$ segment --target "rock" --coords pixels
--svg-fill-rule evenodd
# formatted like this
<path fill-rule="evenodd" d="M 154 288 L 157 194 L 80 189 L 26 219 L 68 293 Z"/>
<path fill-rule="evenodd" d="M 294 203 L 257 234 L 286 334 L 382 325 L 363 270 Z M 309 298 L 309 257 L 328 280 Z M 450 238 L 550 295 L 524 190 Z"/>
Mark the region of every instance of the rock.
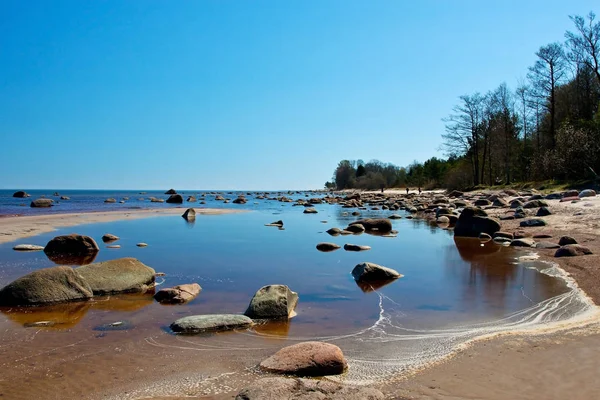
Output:
<path fill-rule="evenodd" d="M 24 191 L 16 191 L 18 192 L 13 193 L 12 197 L 15 198 L 26 198 L 31 196 Z"/>
<path fill-rule="evenodd" d="M 284 319 L 292 317 L 298 301 L 298 294 L 290 290 L 288 286 L 278 284 L 265 286 L 258 290 L 253 297 L 247 309 L 244 314 L 249 317 L 255 319 Z"/>
<path fill-rule="evenodd" d="M 479 240 L 483 241 L 487 241 L 492 239 L 492 236 L 486 233 L 481 232 L 479 236 L 478 235 Z"/>
<path fill-rule="evenodd" d="M 460 237 L 478 237 L 480 233 L 486 233 L 491 236 L 500 230 L 500 223 L 495 219 L 487 216 L 487 213 L 474 207 L 465 207 L 461 213 L 456 223 L 454 231 L 454 235 Z"/>
<path fill-rule="evenodd" d="M 447 216 L 443 215 L 436 219 L 436 222 L 440 224 L 448 224 L 450 223 L 450 219 Z"/>
<path fill-rule="evenodd" d="M 558 244 L 561 246 L 563 246 L 571 244 L 577 244 L 577 240 L 572 237 L 568 236 L 562 236 L 559 240 Z"/>
<path fill-rule="evenodd" d="M 347 230 L 343 230 L 339 232 L 341 233 L 339 234 L 344 235 L 350 235 L 354 233 Z"/>
<path fill-rule="evenodd" d="M 513 237 L 516 239 L 524 238 L 533 236 L 532 233 L 523 230 L 519 230 L 514 232 Z"/>
<path fill-rule="evenodd" d="M 232 203 L 237 204 L 246 204 L 247 202 L 246 198 L 244 197 L 238 197 L 232 201 Z"/>
<path fill-rule="evenodd" d="M 564 197 L 559 201 L 562 202 L 577 202 L 581 199 L 577 196 L 572 196 L 574 197 Z"/>
<path fill-rule="evenodd" d="M 555 253 L 553 257 L 565 257 L 576 256 L 587 255 L 592 254 L 592 251 L 588 248 L 578 244 L 569 244 L 560 247 Z"/>
<path fill-rule="evenodd" d="M 511 241 L 510 246 L 515 247 L 534 247 L 536 243 L 533 239 L 527 238 L 521 238 L 519 239 L 515 239 Z"/>
<path fill-rule="evenodd" d="M 137 243 L 136 246 L 139 247 L 147 247 L 148 245 L 147 243 L 139 242 L 141 243 Z"/>
<path fill-rule="evenodd" d="M 329 381 L 297 378 L 269 377 L 260 379 L 256 381 L 239 392 L 234 400 L 321 400 L 325 399 L 330 400 L 382 400 L 386 397 L 378 390 L 367 387 L 358 387 L 350 386 L 346 384 L 342 385 Z"/>
<path fill-rule="evenodd" d="M 95 295 L 101 295 L 119 293 L 141 293 L 146 292 L 149 288 L 154 286 L 155 278 L 155 271 L 138 260 L 134 258 L 122 258 L 113 260 L 91 264 L 79 267 L 75 270 L 89 285 Z"/>
<path fill-rule="evenodd" d="M 345 244 L 344 246 L 344 250 L 349 251 L 366 251 L 371 249 L 371 247 L 370 246 L 362 245 L 349 244 Z"/>
<path fill-rule="evenodd" d="M 384 233 L 392 231 L 392 224 L 390 220 L 382 218 L 380 219 L 361 219 L 351 223 L 350 225 L 362 225 L 366 231 L 373 231 L 371 230 L 382 232 Z"/>
<path fill-rule="evenodd" d="M 183 197 L 179 194 L 172 194 L 166 201 L 166 203 L 173 204 L 182 204 L 183 202 Z"/>
<path fill-rule="evenodd" d="M 304 209 L 303 213 L 308 214 L 315 214 L 319 212 L 316 209 L 312 208 L 307 208 L 305 209 Z"/>
<path fill-rule="evenodd" d="M 261 369 L 274 373 L 302 376 L 318 376 L 337 375 L 343 373 L 347 366 L 344 356 L 340 348 L 332 344 L 321 342 L 304 342 L 283 348 L 273 355 L 260 363 Z"/>
<path fill-rule="evenodd" d="M 476 206 L 488 206 L 492 204 L 489 200 L 485 199 L 477 199 L 473 204 Z"/>
<path fill-rule="evenodd" d="M 187 302 L 192 300 L 199 294 L 202 289 L 200 285 L 196 283 L 186 284 L 176 286 L 172 288 L 166 288 L 159 291 L 154 295 L 154 299 L 160 303 L 167 304 L 179 304 Z"/>
<path fill-rule="evenodd" d="M 537 242 L 534 247 L 536 248 L 543 249 L 555 249 L 560 248 L 560 245 L 558 244 L 546 241 L 540 241 L 542 242 Z"/>
<path fill-rule="evenodd" d="M 516 199 L 510 202 L 510 208 L 516 209 L 515 208 L 523 207 L 524 205 L 525 204 L 521 201 Z"/>
<path fill-rule="evenodd" d="M 444 221 L 445 220 L 447 219 L 450 224 L 456 224 L 456 223 L 458 220 L 458 216 L 453 214 L 442 214 L 438 216 L 438 221 L 436 222 L 440 222 L 439 219 L 440 218 L 444 217 Z"/>
<path fill-rule="evenodd" d="M 536 216 L 541 217 L 547 216 L 552 214 L 550 210 L 546 207 L 540 207 L 537 212 L 536 215 Z"/>
<path fill-rule="evenodd" d="M 81 255 L 97 253 L 99 250 L 97 243 L 91 237 L 77 234 L 66 235 L 58 236 L 49 241 L 44 249 L 45 254 L 72 255 Z"/>
<path fill-rule="evenodd" d="M 403 217 L 397 214 L 393 214 L 389 216 L 388 215 L 388 219 L 400 219 Z"/>
<path fill-rule="evenodd" d="M 505 238 L 511 240 L 515 237 L 514 236 L 512 233 L 499 231 L 500 232 L 496 232 L 493 236 L 495 238 Z"/>
<path fill-rule="evenodd" d="M 360 212 L 356 211 L 355 211 L 350 215 L 355 216 L 359 216 L 361 215 Z"/>
<path fill-rule="evenodd" d="M 51 199 L 40 198 L 35 200 L 34 200 L 30 203 L 30 207 L 35 208 L 42 208 L 51 207 L 53 204 L 53 200 Z"/>
<path fill-rule="evenodd" d="M 188 221 L 194 221 L 196 217 L 196 213 L 195 209 L 191 208 L 189 208 L 182 214 L 182 218 L 183 218 Z"/>
<path fill-rule="evenodd" d="M 188 202 L 196 202 L 197 200 L 195 196 L 187 196 L 189 197 L 185 200 Z"/>
<path fill-rule="evenodd" d="M 492 206 L 497 207 L 508 207 L 509 205 L 509 204 L 505 199 L 498 197 L 493 201 Z"/>
<path fill-rule="evenodd" d="M 278 220 L 280 221 L 276 221 L 269 224 L 264 225 L 266 226 L 268 226 L 281 227 L 279 228 L 283 227 L 284 224 L 282 220 Z"/>
<path fill-rule="evenodd" d="M 104 203 L 116 203 L 117 201 L 116 199 L 112 198 L 106 198 L 108 199 L 104 200 Z"/>
<path fill-rule="evenodd" d="M 340 249 L 342 247 L 338 245 L 333 243 L 326 242 L 322 242 L 322 243 L 317 244 L 316 249 L 323 252 L 329 252 Z"/>
<path fill-rule="evenodd" d="M 520 226 L 523 227 L 535 227 L 546 226 L 546 222 L 544 220 L 540 219 L 531 219 L 527 220 L 521 221 Z"/>
<path fill-rule="evenodd" d="M 594 197 L 596 196 L 596 192 L 594 190 L 590 189 L 586 189 L 582 191 L 581 191 L 578 196 L 579 198 L 590 197 Z"/>
<path fill-rule="evenodd" d="M 341 234 L 341 230 L 338 228 L 332 228 L 328 230 L 325 232 L 332 236 L 337 236 Z"/>
<path fill-rule="evenodd" d="M 365 231 L 366 230 L 365 227 L 361 224 L 352 224 L 345 228 L 346 231 L 354 233 L 361 233 Z"/>
<path fill-rule="evenodd" d="M 61 266 L 37 270 L 17 279 L 0 290 L 0 306 L 17 306 L 45 304 L 59 302 L 82 300 L 86 300 L 93 297 L 92 291 L 88 283 L 83 277 L 70 267 Z"/>
<path fill-rule="evenodd" d="M 107 246 L 106 247 L 106 248 L 113 249 L 119 249 L 122 247 L 119 245 L 109 245 Z"/>
<path fill-rule="evenodd" d="M 13 247 L 13 250 L 18 251 L 40 251 L 45 249 L 43 248 L 45 247 L 36 245 L 28 244 L 20 244 Z"/>
<path fill-rule="evenodd" d="M 170 195 L 177 194 L 177 192 L 173 189 L 172 188 L 170 189 L 164 193 Z"/>
<path fill-rule="evenodd" d="M 61 196 L 60 199 L 63 200 L 70 200 L 70 197 L 66 196 Z"/>
<path fill-rule="evenodd" d="M 527 209 L 543 207 L 547 207 L 548 206 L 547 202 L 546 202 L 542 200 L 529 200 L 531 201 L 527 201 L 523 206 L 523 208 Z"/>
<path fill-rule="evenodd" d="M 111 234 L 106 234 L 102 236 L 103 243 L 104 242 L 111 242 L 119 240 L 119 237 L 115 235 Z"/>
<path fill-rule="evenodd" d="M 368 262 L 364 262 L 355 266 L 352 272 L 352 275 L 357 282 L 380 281 L 395 279 L 401 278 L 403 276 L 396 271 L 390 268 L 385 267 L 372 263 Z"/>
<path fill-rule="evenodd" d="M 151 197 L 150 200 L 151 202 L 156 203 L 163 203 L 164 201 L 164 199 L 154 198 L 156 197 Z"/>
<path fill-rule="evenodd" d="M 226 331 L 238 329 L 246 329 L 253 325 L 253 321 L 246 316 L 234 314 L 210 314 L 208 315 L 197 315 L 184 317 L 177 320 L 170 325 L 171 330 L 178 333 L 194 334 L 197 333 L 211 332 Z"/>

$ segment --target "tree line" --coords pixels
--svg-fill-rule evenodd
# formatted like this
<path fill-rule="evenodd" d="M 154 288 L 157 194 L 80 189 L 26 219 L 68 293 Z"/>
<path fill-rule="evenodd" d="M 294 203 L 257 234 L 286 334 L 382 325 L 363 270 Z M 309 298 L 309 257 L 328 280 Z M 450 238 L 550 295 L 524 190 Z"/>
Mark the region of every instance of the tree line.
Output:
<path fill-rule="evenodd" d="M 528 68 L 526 78 L 513 90 L 504 82 L 493 90 L 462 95 L 449 116 L 444 118 L 443 149 L 448 159 L 432 158 L 423 163 L 415 162 L 405 168 L 374 160 L 369 162 L 344 160 L 338 164 L 331 182 L 327 182 L 326 187 L 341 189 L 353 188 L 372 189 L 411 186 L 427 187 L 468 188 L 484 185 L 488 186 L 535 180 L 580 180 L 596 178 L 600 169 L 600 22 L 591 11 L 586 17 L 570 16 L 574 29 L 565 33 L 565 40 L 544 45 L 537 50 L 535 63 Z"/>

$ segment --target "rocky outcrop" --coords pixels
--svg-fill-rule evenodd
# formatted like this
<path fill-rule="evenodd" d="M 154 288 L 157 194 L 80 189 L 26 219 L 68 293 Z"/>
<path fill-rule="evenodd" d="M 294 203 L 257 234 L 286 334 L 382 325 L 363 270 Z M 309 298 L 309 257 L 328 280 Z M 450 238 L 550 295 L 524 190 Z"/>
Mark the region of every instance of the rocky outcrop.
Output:
<path fill-rule="evenodd" d="M 290 318 L 293 314 L 298 301 L 298 294 L 290 290 L 288 286 L 278 284 L 265 286 L 258 290 L 253 297 L 247 309 L 244 314 L 249 317 L 255 319 L 285 319 Z"/>
<path fill-rule="evenodd" d="M 70 267 L 62 266 L 57 266 L 38 270 L 17 279 L 0 290 L 0 306 L 7 306 L 30 305 L 46 304 L 60 302 L 91 299 L 93 295 L 91 288 L 85 279 Z"/>
<path fill-rule="evenodd" d="M 40 198 L 35 200 L 34 200 L 30 203 L 30 207 L 35 208 L 44 208 L 51 207 L 53 204 L 53 200 L 51 199 Z"/>
<path fill-rule="evenodd" d="M 240 391 L 234 400 L 382 400 L 386 397 L 378 390 L 367 387 L 358 387 L 340 384 L 325 380 L 320 380 L 296 378 L 270 377 L 260 379 Z"/>
<path fill-rule="evenodd" d="M 179 194 L 172 194 L 166 201 L 166 203 L 173 204 L 182 204 L 183 202 L 183 197 Z"/>
<path fill-rule="evenodd" d="M 196 298 L 202 289 L 200 285 L 196 283 L 191 284 L 185 284 L 176 286 L 172 288 L 166 288 L 159 291 L 154 295 L 154 299 L 160 303 L 167 304 L 179 304 L 188 302 Z"/>
<path fill-rule="evenodd" d="M 460 237 L 477 237 L 482 233 L 486 233 L 492 236 L 500 230 L 500 223 L 495 219 L 487 216 L 486 212 L 480 209 L 473 207 L 465 207 L 461 213 L 456 223 L 454 230 L 454 235 Z"/>
<path fill-rule="evenodd" d="M 247 316 L 234 314 L 212 314 L 208 315 L 198 315 L 185 317 L 177 320 L 170 325 L 171 330 L 178 333 L 194 334 L 199 333 L 226 331 L 240 329 L 246 329 L 253 325 L 253 321 Z"/>
<path fill-rule="evenodd" d="M 382 281 L 401 278 L 403 276 L 396 271 L 390 268 L 384 267 L 383 266 L 368 262 L 364 262 L 355 266 L 352 272 L 352 275 L 357 282 Z"/>
<path fill-rule="evenodd" d="M 274 373 L 302 376 L 318 376 L 337 375 L 343 373 L 347 366 L 344 356 L 340 348 L 332 344 L 321 342 L 304 342 L 283 348 L 273 355 L 260 363 L 261 369 Z"/>
<path fill-rule="evenodd" d="M 122 258 L 83 266 L 75 270 L 89 285 L 95 295 L 101 295 L 119 293 L 140 293 L 145 292 L 150 288 L 154 286 L 155 276 L 155 271 L 138 260 L 134 258 Z"/>

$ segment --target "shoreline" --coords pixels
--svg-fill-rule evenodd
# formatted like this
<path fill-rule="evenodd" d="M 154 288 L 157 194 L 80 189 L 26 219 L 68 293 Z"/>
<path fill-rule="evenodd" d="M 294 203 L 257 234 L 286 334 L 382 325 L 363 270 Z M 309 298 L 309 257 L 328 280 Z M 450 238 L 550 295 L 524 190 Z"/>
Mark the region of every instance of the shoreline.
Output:
<path fill-rule="evenodd" d="M 0 244 L 7 243 L 34 236 L 54 231 L 60 228 L 70 227 L 85 224 L 100 223 L 156 217 L 180 215 L 189 207 L 176 207 L 172 208 L 148 209 L 121 211 L 96 211 L 72 213 L 52 214 L 41 215 L 7 216 L 0 218 Z M 198 215 L 220 215 L 247 212 L 247 210 L 225 209 L 197 208 L 193 207 Z"/>

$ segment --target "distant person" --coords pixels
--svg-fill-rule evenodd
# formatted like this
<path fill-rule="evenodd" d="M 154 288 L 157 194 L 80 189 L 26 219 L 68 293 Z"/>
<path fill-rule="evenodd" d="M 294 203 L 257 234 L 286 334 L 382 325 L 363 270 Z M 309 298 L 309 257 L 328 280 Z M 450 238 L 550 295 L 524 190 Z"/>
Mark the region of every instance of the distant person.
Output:
<path fill-rule="evenodd" d="M 421 194 L 422 191 L 420 187 L 418 189 L 419 194 Z"/>
<path fill-rule="evenodd" d="M 385 192 L 384 191 L 384 185 L 381 185 L 381 193 Z"/>
<path fill-rule="evenodd" d="M 407 186 L 406 191 L 407 196 L 409 193 L 409 189 Z"/>

